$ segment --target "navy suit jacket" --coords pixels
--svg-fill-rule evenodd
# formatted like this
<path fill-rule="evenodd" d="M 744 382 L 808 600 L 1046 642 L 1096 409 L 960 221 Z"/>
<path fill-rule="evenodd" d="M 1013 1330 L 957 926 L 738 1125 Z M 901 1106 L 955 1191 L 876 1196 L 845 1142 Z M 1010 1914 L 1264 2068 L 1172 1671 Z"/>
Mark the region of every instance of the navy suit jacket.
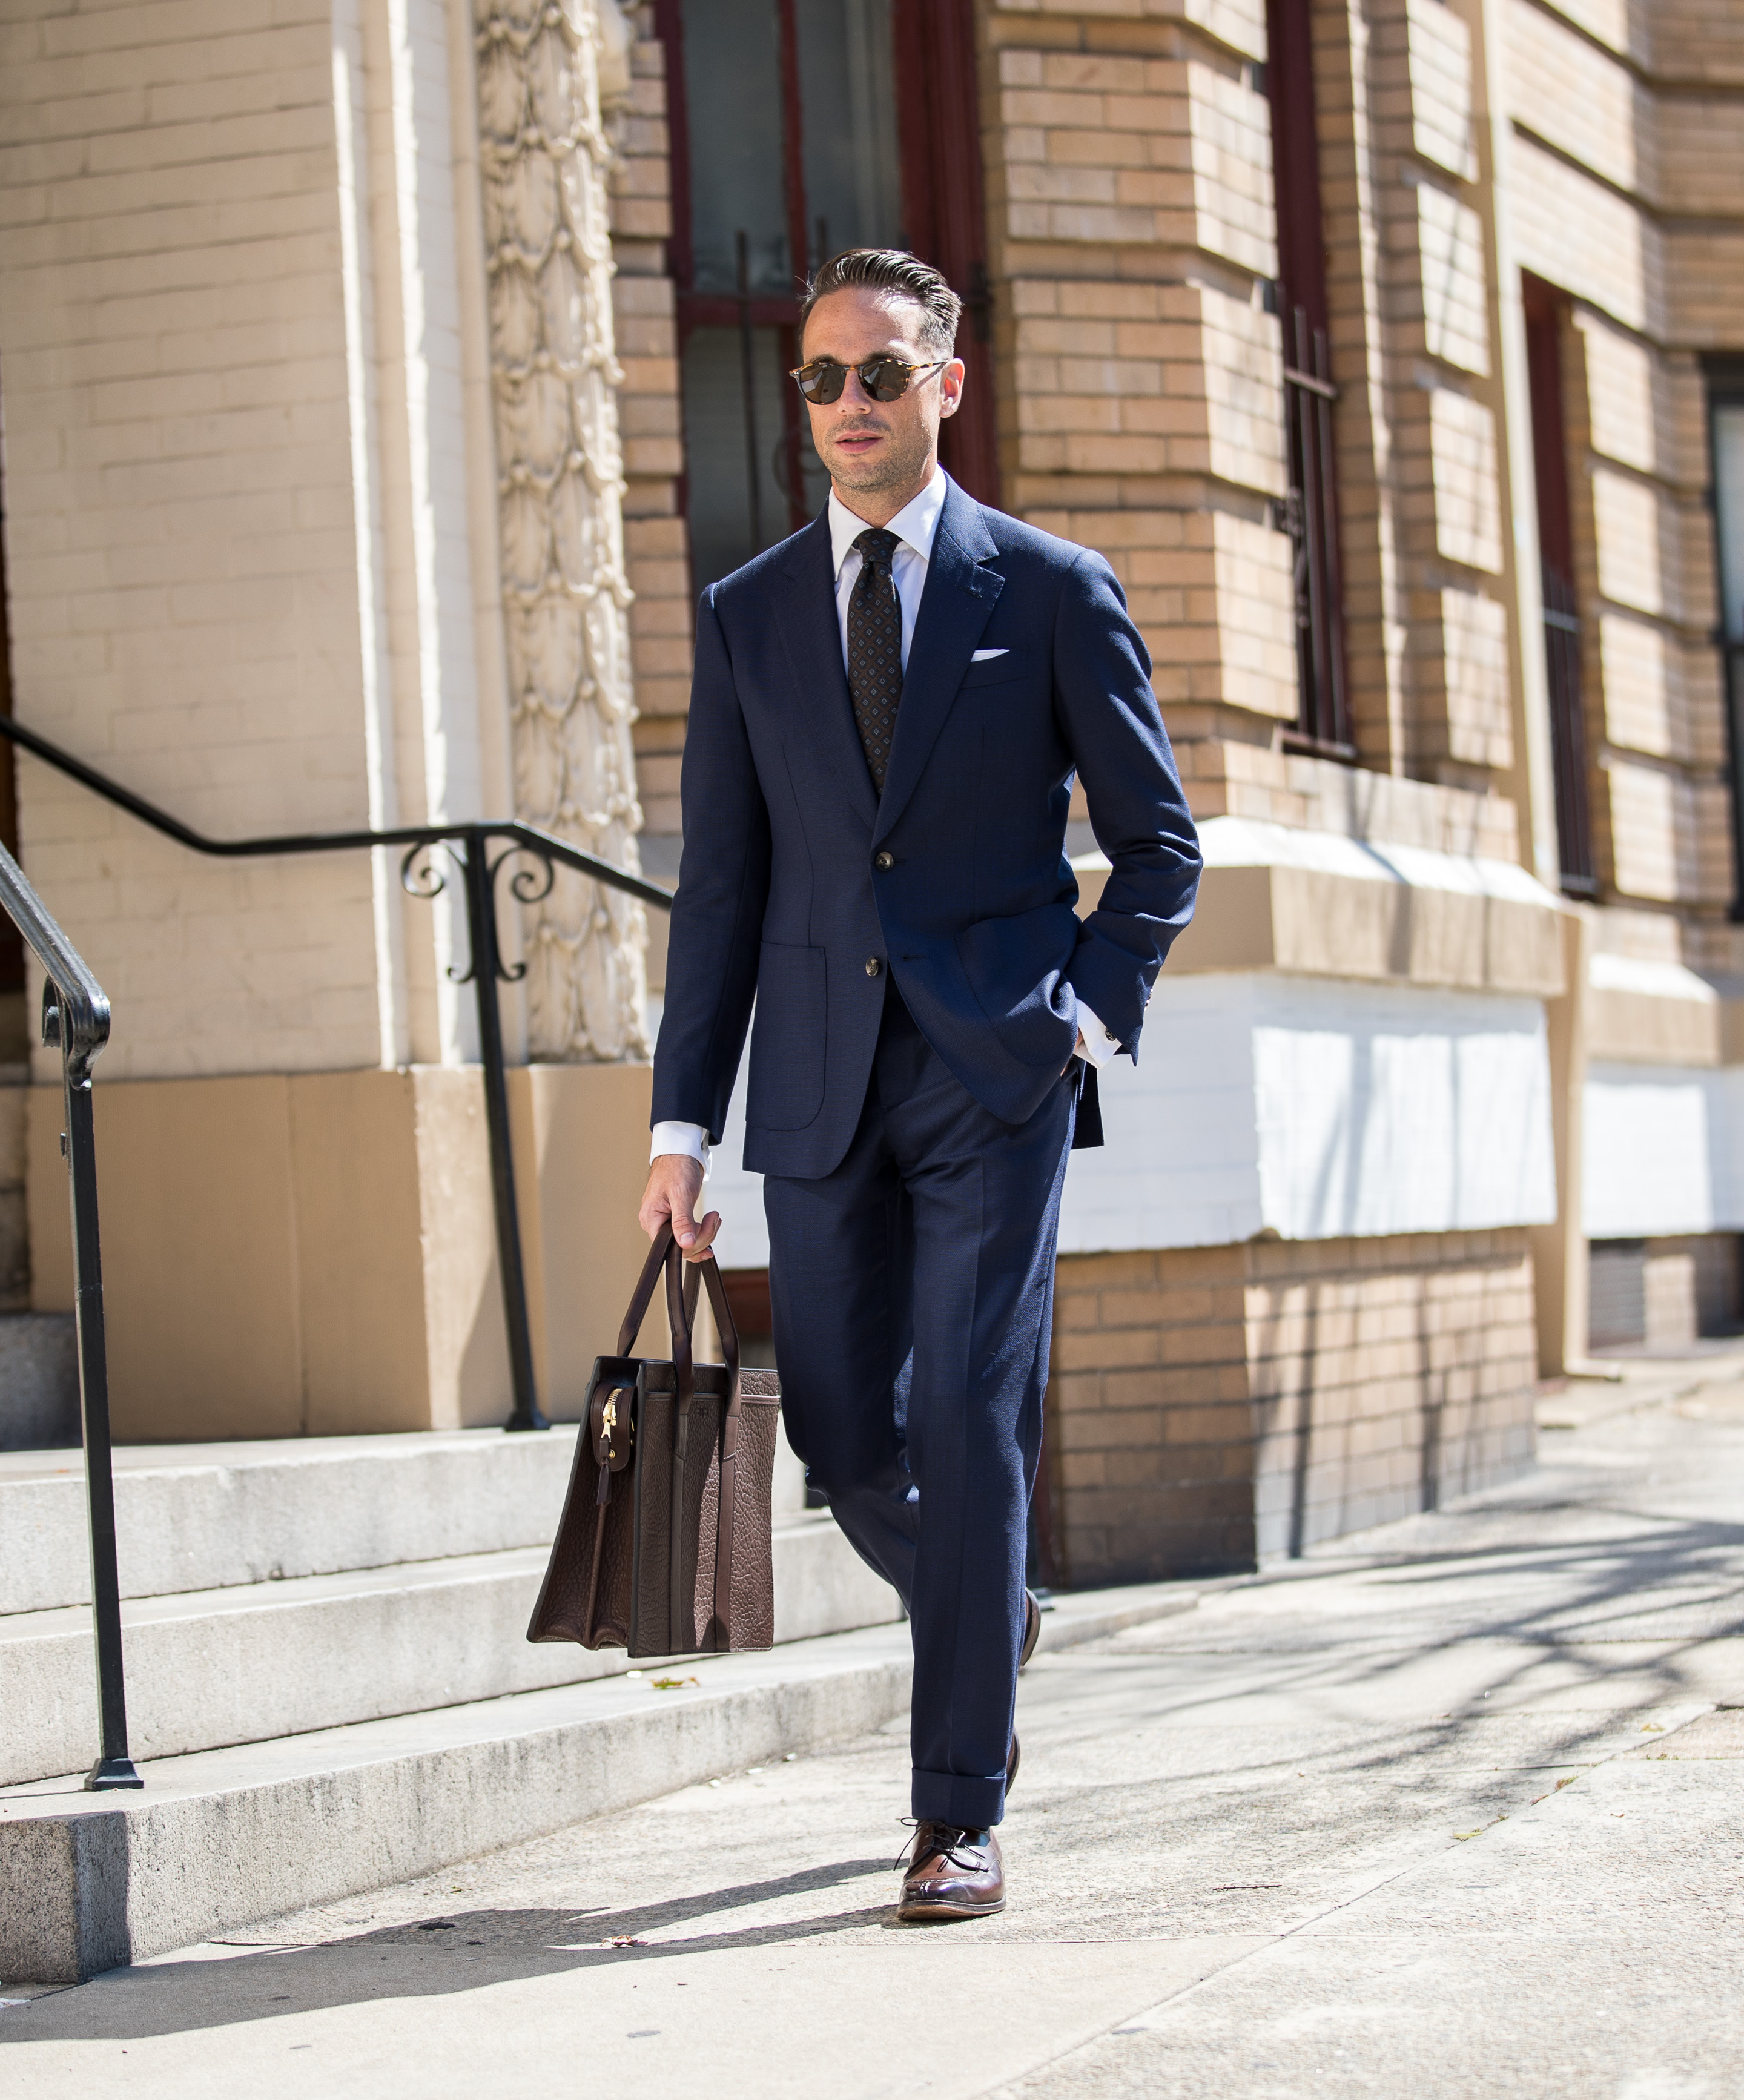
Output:
<path fill-rule="evenodd" d="M 1172 941 L 1190 920 L 1201 864 L 1195 834 L 1149 678 L 1150 661 L 1115 577 L 1100 556 L 982 505 L 951 484 L 931 553 L 881 798 L 871 779 L 851 708 L 842 657 L 828 514 L 703 593 L 682 775 L 683 854 L 671 920 L 664 1010 L 655 1061 L 652 1120 L 690 1120 L 720 1139 L 754 1000 L 744 1165 L 753 1171 L 812 1179 L 832 1171 L 850 1144 L 863 1104 L 890 970 L 925 1039 L 965 1088 L 998 1118 L 1017 1125 L 1033 1114 L 1071 1058 L 1079 995 L 1136 1058 L 1149 991 Z M 1112 866 L 1098 907 L 1080 921 L 1064 838 L 1073 774 L 1082 778 L 1095 836 Z"/>

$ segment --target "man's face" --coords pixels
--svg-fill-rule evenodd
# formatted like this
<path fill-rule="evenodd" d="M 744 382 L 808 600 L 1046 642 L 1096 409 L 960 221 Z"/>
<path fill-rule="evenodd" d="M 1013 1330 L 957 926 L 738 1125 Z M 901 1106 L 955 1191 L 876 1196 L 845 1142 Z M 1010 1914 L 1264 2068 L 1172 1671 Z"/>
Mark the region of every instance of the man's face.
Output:
<path fill-rule="evenodd" d="M 930 479 L 942 417 L 955 412 L 960 398 L 965 367 L 952 358 L 941 370 L 916 376 L 902 397 L 893 402 L 876 402 L 868 395 L 854 367 L 881 354 L 895 356 L 911 364 L 929 365 L 938 353 L 924 346 L 920 336 L 925 312 L 913 302 L 857 286 L 833 293 L 818 302 L 807 321 L 801 351 L 805 362 L 828 357 L 849 368 L 841 397 L 827 406 L 806 404 L 815 446 L 833 482 L 842 490 L 881 496 L 921 488 Z"/>

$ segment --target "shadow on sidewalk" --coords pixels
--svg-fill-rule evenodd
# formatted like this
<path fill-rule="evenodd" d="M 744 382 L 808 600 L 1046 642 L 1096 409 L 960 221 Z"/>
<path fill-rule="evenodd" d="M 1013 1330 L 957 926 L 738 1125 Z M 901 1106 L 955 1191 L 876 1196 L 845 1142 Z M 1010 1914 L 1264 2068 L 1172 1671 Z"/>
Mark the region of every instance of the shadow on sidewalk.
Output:
<path fill-rule="evenodd" d="M 875 1874 L 893 1881 L 891 1858 L 853 1860 L 648 1905 L 623 1908 L 456 1911 L 305 1947 L 262 1944 L 257 1952 L 219 1958 L 168 1961 L 120 1970 L 10 2008 L 0 2028 L 0 2043 L 54 2040 L 139 2040 L 371 2001 L 446 1995 L 611 1965 L 658 1962 L 784 1943 L 879 1925 L 894 1917 L 894 1902 L 650 1943 L 612 1944 L 784 1897 L 826 1890 Z"/>

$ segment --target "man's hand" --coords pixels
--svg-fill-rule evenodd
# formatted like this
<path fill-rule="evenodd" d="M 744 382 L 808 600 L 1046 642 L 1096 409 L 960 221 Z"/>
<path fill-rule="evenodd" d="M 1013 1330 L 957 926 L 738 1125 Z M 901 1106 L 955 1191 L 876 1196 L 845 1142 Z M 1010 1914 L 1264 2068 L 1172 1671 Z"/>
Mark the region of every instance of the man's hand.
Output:
<path fill-rule="evenodd" d="M 663 1224 L 670 1218 L 675 1239 L 687 1260 L 695 1261 L 711 1257 L 710 1250 L 721 1224 L 720 1214 L 710 1211 L 698 1225 L 694 1212 L 704 1185 L 701 1162 L 684 1154 L 664 1154 L 654 1158 L 638 1214 L 638 1222 L 651 1240 L 657 1237 Z"/>

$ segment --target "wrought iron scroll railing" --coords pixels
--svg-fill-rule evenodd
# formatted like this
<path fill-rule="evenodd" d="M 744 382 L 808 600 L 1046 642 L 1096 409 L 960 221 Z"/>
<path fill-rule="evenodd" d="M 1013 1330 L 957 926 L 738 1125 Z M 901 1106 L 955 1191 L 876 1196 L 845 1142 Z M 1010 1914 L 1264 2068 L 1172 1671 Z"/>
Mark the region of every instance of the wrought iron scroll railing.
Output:
<path fill-rule="evenodd" d="M 74 1314 L 88 1507 L 100 1753 L 86 1782 L 94 1791 L 139 1787 L 141 1783 L 128 1752 L 120 1617 L 98 1212 L 91 1069 L 110 1036 L 109 1002 L 92 973 L 4 847 L 0 847 L 0 902 L 43 968 L 42 1040 L 61 1053 L 64 1123 L 60 1145 L 68 1163 L 75 1286 Z"/>
<path fill-rule="evenodd" d="M 400 849 L 400 881 L 408 894 L 428 901 L 442 893 L 446 879 L 432 857 L 439 849 L 457 864 L 465 884 L 470 954 L 465 970 L 450 970 L 454 982 L 474 986 L 492 1174 L 495 1231 L 507 1337 L 512 1407 L 506 1428 L 529 1431 L 550 1426 L 538 1404 L 515 1189 L 504 1046 L 497 987 L 523 977 L 525 964 L 506 964 L 497 932 L 496 879 L 508 862 L 528 862 L 510 875 L 510 889 L 518 902 L 532 904 L 549 893 L 561 865 L 662 910 L 671 907 L 669 893 L 531 825 L 514 820 L 490 820 L 372 830 L 288 834 L 235 840 L 210 839 L 11 718 L 0 716 L 0 735 L 186 848 L 208 856 L 231 858 L 277 857 L 380 848 Z M 91 1253 L 95 1257 L 95 1189 L 92 1184 Z M 83 1113 L 91 1114 L 87 1056 Z M 4 864 L 20 884 L 24 879 L 9 860 Z"/>

